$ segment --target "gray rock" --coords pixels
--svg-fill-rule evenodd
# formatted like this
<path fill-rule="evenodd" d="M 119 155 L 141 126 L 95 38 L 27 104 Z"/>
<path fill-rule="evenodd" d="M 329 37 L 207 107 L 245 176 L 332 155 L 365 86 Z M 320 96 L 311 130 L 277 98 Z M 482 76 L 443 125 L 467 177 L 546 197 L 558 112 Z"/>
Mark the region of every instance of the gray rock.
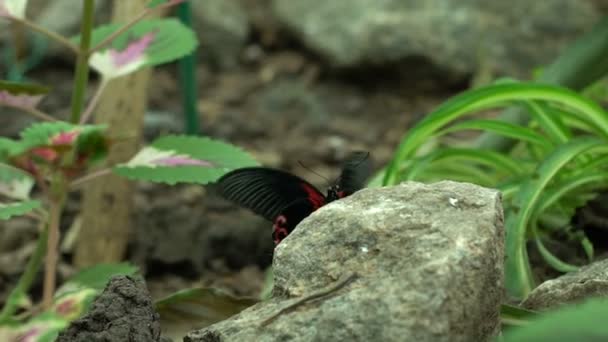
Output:
<path fill-rule="evenodd" d="M 528 309 L 535 310 L 548 310 L 566 304 L 571 304 L 583 302 L 586 299 L 594 297 L 608 297 L 608 258 L 580 268 L 578 271 L 569 273 L 554 279 L 546 281 L 533 290 L 523 302 L 522 306 Z"/>
<path fill-rule="evenodd" d="M 117 341 L 148 342 L 161 341 L 159 316 L 154 310 L 152 300 L 143 280 L 139 278 L 124 276 L 115 276 L 108 284 L 102 293 L 97 297 L 86 315 L 70 323 L 67 329 L 61 332 L 56 341 L 61 342 L 76 342 Z"/>
<path fill-rule="evenodd" d="M 326 58 L 334 65 L 340 67 L 350 67 L 368 63 L 387 63 L 399 61 L 406 57 L 424 56 L 441 68 L 462 73 L 473 73 L 482 64 L 496 71 L 514 76 L 530 76 L 531 69 L 551 61 L 565 45 L 593 25 L 600 17 L 591 4 L 584 1 L 558 0 L 534 1 L 525 0 L 501 1 L 471 0 L 305 0 L 273 0 L 273 7 L 278 18 L 304 41 L 308 47 Z"/>
<path fill-rule="evenodd" d="M 275 285 L 272 298 L 249 308 L 232 318 L 198 331 L 191 332 L 183 339 L 187 342 L 220 341 L 481 341 L 492 339 L 499 326 L 500 305 L 503 298 L 503 218 L 500 195 L 497 191 L 463 183 L 443 182 L 431 185 L 409 182 L 399 186 L 363 190 L 351 196 L 323 207 L 304 220 L 275 250 L 274 261 Z M 331 294 L 300 305 L 280 314 L 266 325 L 261 323 L 297 301 L 335 286 L 336 280 L 355 273 L 357 278 Z"/>
<path fill-rule="evenodd" d="M 205 1 L 192 1 L 193 21 L 193 25 L 199 39 L 201 46 L 198 52 L 213 65 L 223 68 L 231 68 L 237 65 L 240 53 L 244 47 L 250 31 L 249 23 L 247 14 L 240 4 L 234 0 L 205 0 Z"/>

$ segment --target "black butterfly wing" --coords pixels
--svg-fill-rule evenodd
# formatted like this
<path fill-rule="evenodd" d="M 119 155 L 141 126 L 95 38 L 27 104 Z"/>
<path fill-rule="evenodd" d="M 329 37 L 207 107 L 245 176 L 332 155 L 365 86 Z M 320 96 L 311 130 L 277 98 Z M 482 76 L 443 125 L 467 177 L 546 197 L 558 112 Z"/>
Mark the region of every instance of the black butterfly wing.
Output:
<path fill-rule="evenodd" d="M 341 193 L 341 197 L 348 196 L 357 191 L 365 187 L 365 182 L 371 174 L 372 168 L 369 152 L 356 151 L 349 155 L 342 166 L 342 171 L 338 183 Z"/>
<path fill-rule="evenodd" d="M 312 202 L 306 199 L 303 199 L 295 202 L 284 208 L 276 218 L 274 221 L 272 234 L 274 242 L 278 245 L 282 240 L 290 234 L 301 221 L 317 209 Z"/>
<path fill-rule="evenodd" d="M 307 201 L 314 210 L 325 204 L 325 196 L 312 185 L 306 181 L 292 174 L 279 170 L 261 167 L 251 167 L 233 170 L 220 178 L 218 182 L 221 195 L 227 199 L 247 208 L 271 221 L 275 221 L 283 209 L 299 201 Z"/>

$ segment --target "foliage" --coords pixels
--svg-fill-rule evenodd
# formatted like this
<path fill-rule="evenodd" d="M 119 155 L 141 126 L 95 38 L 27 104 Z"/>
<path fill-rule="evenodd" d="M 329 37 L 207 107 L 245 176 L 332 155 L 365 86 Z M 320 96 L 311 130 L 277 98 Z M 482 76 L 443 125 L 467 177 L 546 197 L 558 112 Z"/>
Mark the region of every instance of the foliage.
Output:
<path fill-rule="evenodd" d="M 552 312 L 537 316 L 524 326 L 510 329 L 506 331 L 503 338 L 497 341 L 510 342 L 521 342 L 532 341 L 536 342 L 571 341 L 603 341 L 608 339 L 608 327 L 603 324 L 603 320 L 608 314 L 608 301 L 604 298 L 591 299 L 582 304 L 572 305 L 566 306 Z"/>
<path fill-rule="evenodd" d="M 257 162 L 248 155 L 236 147 L 206 138 L 200 138 L 189 136 L 166 136 L 158 139 L 151 145 L 143 149 L 127 163 L 117 165 L 113 170 L 118 174 L 128 178 L 139 179 L 174 184 L 178 182 L 184 182 L 205 184 L 216 180 L 229 170 L 239 167 L 257 165 Z"/>
<path fill-rule="evenodd" d="M 10 341 L 22 339 L 27 336 L 29 341 L 54 341 L 58 333 L 68 325 L 70 321 L 78 318 L 87 311 L 94 298 L 99 294 L 111 277 L 119 275 L 133 275 L 137 269 L 131 265 L 126 264 L 116 264 L 96 265 L 81 271 L 70 278 L 57 292 L 50 308 L 42 313 L 32 317 L 20 325 L 11 320 L 11 324 L 0 321 L 0 338 L 3 333 L 10 337 L 2 340 Z M 28 298 L 25 292 L 11 294 L 22 298 Z"/>
<path fill-rule="evenodd" d="M 57 260 L 60 219 L 69 191 L 99 176 L 113 171 L 128 178 L 168 183 L 189 182 L 204 184 L 215 180 L 231 169 L 257 164 L 250 156 L 236 147 L 203 137 L 169 136 L 160 138 L 140 151 L 132 160 L 100 171 L 91 171 L 97 162 L 105 160 L 109 150 L 116 141 L 104 125 L 88 125 L 84 124 L 93 112 L 101 92 L 109 79 L 133 72 L 142 67 L 159 65 L 182 57 L 192 52 L 198 43 L 192 31 L 174 19 L 142 20 L 150 11 L 177 5 L 184 0 L 152 0 L 140 16 L 125 24 L 103 26 L 93 30 L 93 8 L 91 0 L 85 0 L 80 38 L 67 39 L 34 24 L 26 18 L 26 1 L 14 0 L 0 0 L 0 20 L 6 20 L 32 28 L 72 50 L 77 56 L 75 69 L 76 73 L 72 103 L 72 120 L 68 122 L 60 120 L 36 108 L 50 89 L 38 85 L 0 81 L 0 105 L 18 109 L 43 121 L 29 126 L 20 133 L 19 139 L 0 138 L 0 219 L 5 220 L 18 215 L 28 215 L 40 221 L 41 231 L 35 250 L 15 288 L 11 292 L 0 314 L 0 340 L 52 341 L 67 324 L 84 313 L 94 298 L 112 276 L 119 274 L 133 274 L 137 269 L 129 264 L 102 264 L 82 271 L 55 290 L 55 263 L 46 263 L 42 312 L 36 316 L 28 292 L 41 266 L 46 252 L 46 260 Z M 200 303 L 201 312 L 215 308 L 218 314 L 212 319 L 218 319 L 241 310 L 253 302 L 242 299 L 237 299 L 210 289 L 198 289 L 178 293 L 158 303 L 160 309 L 176 313 L 185 305 Z M 102 74 L 102 82 L 86 107 L 82 109 L 89 65 Z M 219 308 L 227 303 L 233 303 L 228 311 Z"/>

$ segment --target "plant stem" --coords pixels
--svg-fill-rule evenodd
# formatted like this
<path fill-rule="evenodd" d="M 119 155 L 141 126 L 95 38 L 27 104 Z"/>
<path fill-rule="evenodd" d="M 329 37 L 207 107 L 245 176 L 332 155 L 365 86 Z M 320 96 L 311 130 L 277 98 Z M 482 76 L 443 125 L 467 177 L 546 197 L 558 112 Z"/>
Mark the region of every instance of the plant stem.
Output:
<path fill-rule="evenodd" d="M 109 168 L 105 168 L 88 174 L 71 182 L 69 186 L 71 190 L 72 189 L 76 188 L 89 181 L 93 180 L 97 178 L 111 173 L 113 169 Z"/>
<path fill-rule="evenodd" d="M 43 309 L 47 310 L 51 307 L 56 284 L 56 271 L 58 259 L 58 249 L 60 233 L 60 222 L 66 196 L 66 192 L 65 182 L 62 176 L 58 176 L 51 185 L 50 202 L 50 209 L 48 229 L 48 238 L 46 254 L 43 293 Z"/>
<path fill-rule="evenodd" d="M 43 112 L 35 108 L 27 108 L 23 107 L 13 106 L 6 104 L 4 104 L 4 106 L 23 111 L 39 119 L 46 121 L 57 121 L 59 120 L 55 118 L 46 113 Z"/>
<path fill-rule="evenodd" d="M 84 100 L 86 88 L 88 80 L 89 65 L 88 64 L 89 55 L 88 51 L 91 43 L 91 34 L 94 22 L 94 0 L 84 0 L 84 5 L 83 10 L 80 39 L 80 44 L 76 66 L 74 88 L 73 86 L 71 105 L 71 117 L 70 122 L 75 124 L 79 122 Z"/>
<path fill-rule="evenodd" d="M 182 89 L 182 106 L 186 119 L 186 133 L 189 134 L 195 135 L 199 133 L 199 125 L 198 114 L 196 106 L 197 95 L 196 76 L 196 57 L 194 51 L 191 54 L 183 57 L 178 61 L 180 82 Z M 180 19 L 184 25 L 191 28 L 192 22 L 192 17 L 190 3 L 187 1 L 182 3 L 178 7 L 178 12 Z"/>
<path fill-rule="evenodd" d="M 47 245 L 48 225 L 45 224 L 37 240 L 36 247 L 25 268 L 24 272 L 21 276 L 17 284 L 8 297 L 5 305 L 0 313 L 0 325 L 3 325 L 9 322 L 17 309 L 22 296 L 26 295 L 34 280 L 36 275 L 42 264 L 43 257 L 45 253 Z"/>
<path fill-rule="evenodd" d="M 93 97 L 90 101 L 87 107 L 81 117 L 79 123 L 82 124 L 86 124 L 86 123 L 91 116 L 104 90 L 108 83 L 103 77 Z"/>
<path fill-rule="evenodd" d="M 75 53 L 79 53 L 79 48 L 67 39 L 59 34 L 49 30 L 34 23 L 26 19 L 17 18 L 11 17 L 10 19 L 17 23 L 18 23 L 28 28 L 33 31 L 37 32 L 63 45 Z"/>

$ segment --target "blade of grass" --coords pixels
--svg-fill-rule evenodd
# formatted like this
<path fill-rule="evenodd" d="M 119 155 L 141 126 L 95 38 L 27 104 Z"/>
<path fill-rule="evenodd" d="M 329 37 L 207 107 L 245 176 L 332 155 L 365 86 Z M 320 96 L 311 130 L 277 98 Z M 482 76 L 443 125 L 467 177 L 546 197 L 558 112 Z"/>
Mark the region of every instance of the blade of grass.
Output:
<path fill-rule="evenodd" d="M 578 155 L 595 147 L 603 146 L 605 142 L 595 138 L 583 137 L 574 139 L 566 144 L 559 146 L 540 164 L 533 178 L 521 187 L 520 191 L 516 196 L 514 202 L 516 214 L 507 218 L 506 225 L 506 253 L 509 257 L 506 262 L 506 286 L 509 294 L 517 298 L 523 298 L 532 288 L 533 282 L 525 244 L 527 231 L 530 220 L 535 214 L 534 210 L 537 206 L 540 198 L 549 183 L 566 164 Z"/>
<path fill-rule="evenodd" d="M 412 157 L 416 150 L 437 131 L 444 126 L 458 118 L 478 110 L 491 108 L 497 104 L 508 101 L 537 100 L 555 101 L 564 105 L 579 115 L 586 117 L 598 127 L 603 137 L 608 138 L 608 114 L 597 104 L 567 89 L 548 85 L 529 83 L 515 83 L 511 84 L 497 84 L 468 91 L 452 98 L 445 102 L 413 128 L 408 133 L 401 141 L 394 157 L 389 164 L 383 180 L 384 186 L 397 183 L 399 165 L 407 159 Z"/>

